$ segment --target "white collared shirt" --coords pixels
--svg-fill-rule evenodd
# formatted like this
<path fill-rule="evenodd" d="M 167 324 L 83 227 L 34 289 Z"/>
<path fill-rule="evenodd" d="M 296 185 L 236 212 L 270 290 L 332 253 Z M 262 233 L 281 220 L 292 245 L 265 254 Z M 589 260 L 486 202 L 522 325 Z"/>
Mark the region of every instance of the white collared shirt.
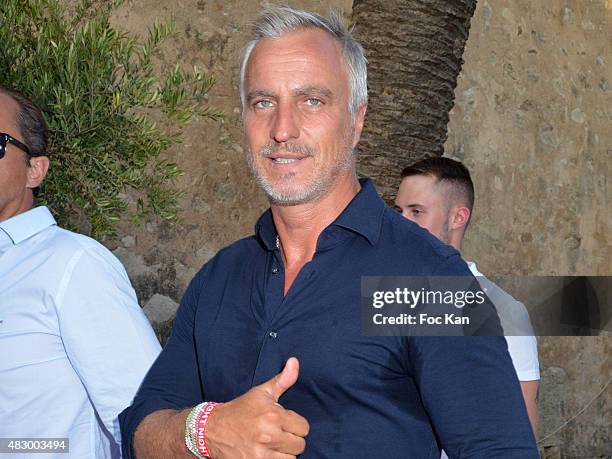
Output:
<path fill-rule="evenodd" d="M 39 438 L 69 437 L 70 454 L 43 455 L 60 458 L 120 458 L 120 431 L 117 415 L 130 404 L 143 378 L 160 351 L 159 343 L 139 305 L 123 266 L 105 247 L 88 237 L 59 228 L 46 207 L 38 207 L 0 223 L 0 438 L 20 437 Z"/>

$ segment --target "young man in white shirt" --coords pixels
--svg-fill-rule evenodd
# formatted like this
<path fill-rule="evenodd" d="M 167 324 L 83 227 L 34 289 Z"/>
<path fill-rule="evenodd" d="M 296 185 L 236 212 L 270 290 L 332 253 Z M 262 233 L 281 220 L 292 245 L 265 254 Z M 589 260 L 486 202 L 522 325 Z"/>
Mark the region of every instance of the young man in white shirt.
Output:
<path fill-rule="evenodd" d="M 0 87 L 0 382 L 0 438 L 13 440 L 11 452 L 17 453 L 14 457 L 33 457 L 23 449 L 32 445 L 46 457 L 95 458 L 119 458 L 121 448 L 118 415 L 131 401 L 143 378 L 160 351 L 159 343 L 140 307 L 123 266 L 105 247 L 88 237 L 59 228 L 46 206 L 35 207 L 34 190 L 42 183 L 49 168 L 49 159 L 46 155 L 47 129 L 41 112 L 33 103 L 20 94 Z M 39 440 L 27 443 L 19 439 Z M 45 442 L 50 437 L 57 442 Z"/>
<path fill-rule="evenodd" d="M 405 168 L 402 172 L 402 179 L 395 201 L 395 209 L 405 217 L 429 231 L 440 240 L 460 251 L 463 238 L 471 216 L 474 202 L 474 187 L 468 170 L 462 163 L 445 157 L 435 157 L 419 161 Z M 537 432 L 537 394 L 540 376 L 537 349 L 537 342 L 535 336 L 506 336 L 509 352 L 516 370 L 534 434 Z M 515 324 L 517 319 L 522 322 L 519 326 L 522 330 L 530 328 L 528 314 L 523 304 L 517 301 L 481 274 L 473 262 L 467 261 L 468 266 L 496 307 L 504 326 L 502 313 L 512 314 Z"/>

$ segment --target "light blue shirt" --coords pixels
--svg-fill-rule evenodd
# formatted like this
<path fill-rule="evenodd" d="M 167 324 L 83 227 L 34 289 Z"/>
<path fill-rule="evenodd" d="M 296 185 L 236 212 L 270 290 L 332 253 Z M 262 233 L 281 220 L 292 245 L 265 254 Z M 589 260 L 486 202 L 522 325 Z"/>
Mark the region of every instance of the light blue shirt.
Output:
<path fill-rule="evenodd" d="M 160 345 L 140 306 L 123 266 L 105 247 L 88 237 L 59 228 L 47 207 L 38 207 L 0 223 L 0 437 L 69 438 L 70 454 L 44 455 L 40 458 L 120 458 L 120 434 L 117 415 L 129 405 L 143 378 L 160 351 Z M 27 456 L 11 453 L 12 458 Z"/>

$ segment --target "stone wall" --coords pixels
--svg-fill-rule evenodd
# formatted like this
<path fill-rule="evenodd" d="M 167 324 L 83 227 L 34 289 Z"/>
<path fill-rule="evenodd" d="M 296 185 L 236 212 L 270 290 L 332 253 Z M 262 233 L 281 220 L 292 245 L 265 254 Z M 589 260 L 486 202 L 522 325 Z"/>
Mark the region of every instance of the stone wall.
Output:
<path fill-rule="evenodd" d="M 486 274 L 611 274 L 610 220 L 608 180 L 611 154 L 610 43 L 612 4 L 609 0 L 479 1 L 465 55 L 466 62 L 457 89 L 446 152 L 466 162 L 473 172 L 477 190 L 475 214 L 464 251 Z M 251 233 L 254 222 L 268 204 L 248 174 L 243 157 L 237 74 L 239 55 L 248 25 L 262 6 L 260 1 L 132 0 L 114 15 L 115 24 L 133 33 L 144 34 L 155 18 L 174 17 L 180 36 L 168 43 L 160 65 L 172 65 L 178 60 L 211 73 L 218 79 L 209 100 L 227 113 L 223 122 L 198 121 L 187 131 L 184 145 L 168 153 L 186 171 L 179 184 L 186 192 L 182 225 L 172 226 L 152 219 L 141 229 L 125 223 L 117 240 L 107 242 L 127 267 L 142 303 L 163 340 L 168 336 L 177 304 L 191 277 L 220 248 Z M 540 436 L 546 458 L 595 458 L 612 457 L 610 445 L 611 390 L 608 384 L 612 375 L 610 337 L 558 338 L 549 337 L 538 340 L 542 370 Z M 325 13 L 332 6 L 350 16 L 352 1 L 300 1 L 291 4 Z M 576 418 L 556 433 L 566 419 Z"/>
<path fill-rule="evenodd" d="M 465 161 L 472 172 L 476 189 L 475 211 L 464 249 L 466 256 L 477 261 L 480 270 L 486 274 L 561 275 L 612 275 L 612 220 L 609 181 L 612 156 L 612 96 L 610 90 L 612 75 L 611 33 L 612 5 L 610 1 L 553 0 L 542 2 L 519 0 L 511 2 L 482 0 L 478 3 L 464 57 L 465 64 L 456 89 L 456 101 L 450 117 L 446 154 Z M 542 369 L 540 438 L 544 457 L 589 458 L 611 457 L 612 389 L 611 337 L 539 337 L 540 364 Z M 576 418 L 555 433 L 568 419 Z"/>

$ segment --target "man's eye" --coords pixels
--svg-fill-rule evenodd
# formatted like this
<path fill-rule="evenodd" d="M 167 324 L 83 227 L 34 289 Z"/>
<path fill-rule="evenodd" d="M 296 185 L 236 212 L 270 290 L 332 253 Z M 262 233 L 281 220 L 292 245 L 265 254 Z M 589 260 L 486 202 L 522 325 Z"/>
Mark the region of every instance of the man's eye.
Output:
<path fill-rule="evenodd" d="M 322 103 L 322 101 L 318 99 L 314 98 L 310 98 L 306 100 L 307 105 L 315 107 L 320 106 Z"/>
<path fill-rule="evenodd" d="M 411 211 L 413 216 L 417 216 L 422 213 L 422 211 L 418 209 L 412 209 L 412 211 Z"/>
<path fill-rule="evenodd" d="M 261 101 L 257 101 L 254 105 L 258 108 L 268 108 L 272 106 L 272 102 L 268 100 L 259 100 Z"/>

